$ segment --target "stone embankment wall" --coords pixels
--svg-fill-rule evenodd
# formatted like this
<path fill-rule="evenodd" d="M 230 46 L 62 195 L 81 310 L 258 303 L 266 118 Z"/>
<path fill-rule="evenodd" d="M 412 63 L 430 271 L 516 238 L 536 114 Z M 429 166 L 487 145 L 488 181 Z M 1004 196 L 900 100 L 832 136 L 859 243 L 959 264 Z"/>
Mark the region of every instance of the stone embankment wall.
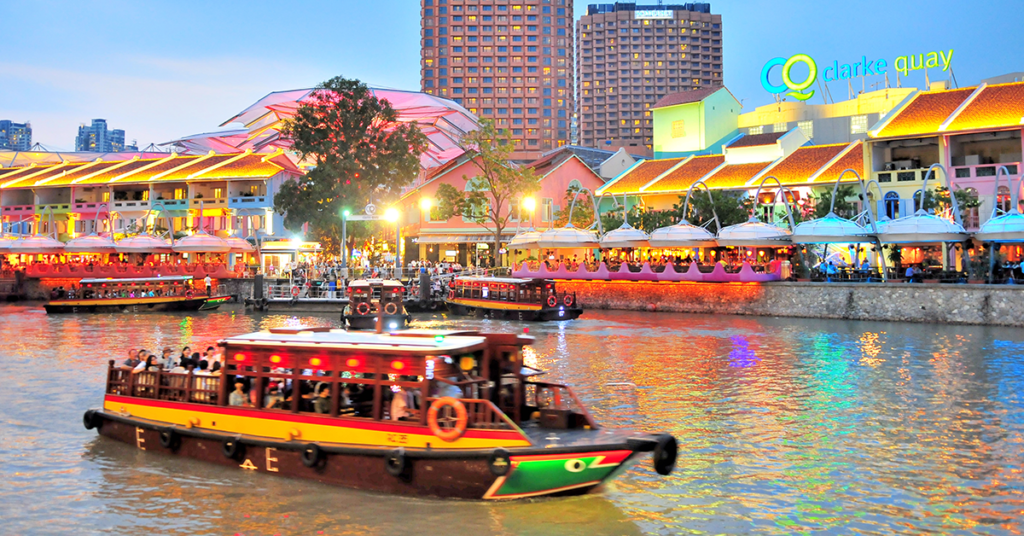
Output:
<path fill-rule="evenodd" d="M 576 292 L 578 301 L 584 308 L 794 317 L 987 325 L 1024 326 L 1024 286 L 992 285 L 932 285 L 899 283 L 883 284 L 843 283 L 677 283 L 605 281 L 559 281 L 559 291 Z"/>

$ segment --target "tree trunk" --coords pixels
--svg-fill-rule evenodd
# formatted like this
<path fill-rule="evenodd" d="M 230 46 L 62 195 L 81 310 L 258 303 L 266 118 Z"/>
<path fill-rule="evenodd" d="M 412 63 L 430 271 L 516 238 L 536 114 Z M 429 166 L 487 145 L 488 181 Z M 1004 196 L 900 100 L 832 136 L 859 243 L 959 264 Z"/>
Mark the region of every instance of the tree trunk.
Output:
<path fill-rule="evenodd" d="M 496 227 L 496 231 L 494 237 L 494 248 L 491 257 L 491 261 L 490 263 L 491 267 L 495 267 L 499 266 L 499 261 L 498 257 L 500 249 L 501 243 L 501 235 L 502 229 Z"/>

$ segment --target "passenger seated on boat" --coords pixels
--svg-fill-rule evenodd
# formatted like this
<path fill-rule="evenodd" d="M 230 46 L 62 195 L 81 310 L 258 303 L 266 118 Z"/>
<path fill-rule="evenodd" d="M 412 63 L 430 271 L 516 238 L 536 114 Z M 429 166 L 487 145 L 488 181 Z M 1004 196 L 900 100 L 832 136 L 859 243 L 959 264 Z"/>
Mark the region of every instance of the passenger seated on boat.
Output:
<path fill-rule="evenodd" d="M 132 373 L 135 374 L 148 370 L 155 370 L 159 367 L 156 366 L 154 356 L 145 350 L 140 350 L 138 355 L 140 359 L 139 363 L 133 368 Z"/>
<path fill-rule="evenodd" d="M 282 396 L 277 384 L 272 382 L 270 385 L 268 394 L 264 398 L 264 407 L 267 409 L 283 409 L 284 398 Z"/>
<path fill-rule="evenodd" d="M 330 384 L 322 383 L 317 385 L 315 392 L 315 398 L 313 403 L 314 411 L 319 414 L 326 414 L 330 413 Z"/>
<path fill-rule="evenodd" d="M 164 368 L 169 370 L 174 369 L 177 365 L 173 357 L 171 347 L 165 347 L 162 352 L 161 359 L 164 365 Z"/>
<path fill-rule="evenodd" d="M 229 395 L 229 406 L 251 406 L 244 390 L 244 384 L 241 382 L 236 382 L 234 385 L 235 390 Z"/>
<path fill-rule="evenodd" d="M 128 359 L 124 361 L 123 366 L 127 368 L 131 368 L 133 369 L 140 363 L 140 359 L 138 357 L 138 350 L 134 349 L 130 349 L 128 352 Z"/>
<path fill-rule="evenodd" d="M 415 417 L 415 413 L 411 409 L 415 407 L 415 399 L 413 390 L 402 390 L 395 393 L 391 401 L 390 408 L 390 420 L 411 420 Z"/>

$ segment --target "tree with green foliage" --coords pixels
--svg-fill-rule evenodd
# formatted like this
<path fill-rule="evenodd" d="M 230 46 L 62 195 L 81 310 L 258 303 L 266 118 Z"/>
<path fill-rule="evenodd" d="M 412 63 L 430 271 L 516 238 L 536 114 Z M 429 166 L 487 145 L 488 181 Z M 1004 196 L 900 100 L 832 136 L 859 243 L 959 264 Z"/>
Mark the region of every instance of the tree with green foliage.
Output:
<path fill-rule="evenodd" d="M 747 222 L 754 208 L 754 199 L 743 191 L 711 190 L 710 200 L 706 191 L 695 190 L 690 198 L 689 208 L 686 215 L 682 214 L 685 196 L 680 196 L 678 205 L 673 205 L 681 220 L 684 216 L 691 224 L 702 226 L 713 219 L 713 214 L 717 213 L 721 227 Z"/>
<path fill-rule="evenodd" d="M 924 202 L 923 206 L 926 211 L 933 211 L 941 212 L 951 209 L 951 202 L 949 194 L 949 189 L 943 186 L 939 186 L 934 190 L 927 190 L 924 195 Z M 984 201 L 977 196 L 960 187 L 956 187 L 954 193 L 962 219 L 966 220 L 968 212 L 972 209 L 980 208 Z M 915 208 L 920 205 L 921 195 L 916 195 L 914 201 Z"/>
<path fill-rule="evenodd" d="M 572 185 L 567 190 L 564 195 L 562 208 L 554 213 L 554 227 L 564 227 L 568 221 L 570 210 L 572 213 L 572 223 L 574 227 L 582 229 L 589 228 L 594 222 L 594 205 L 591 194 L 588 190 Z M 572 204 L 575 197 L 575 205 Z"/>
<path fill-rule="evenodd" d="M 832 211 L 838 216 L 846 218 L 851 218 L 855 216 L 856 206 L 851 200 L 855 195 L 853 186 L 848 185 L 840 186 L 836 191 L 836 199 Z M 823 218 L 829 213 L 832 202 L 833 186 L 818 188 L 812 191 L 811 196 L 814 201 L 811 216 L 815 219 Z"/>
<path fill-rule="evenodd" d="M 475 155 L 473 161 L 479 171 L 473 178 L 463 174 L 466 186 L 462 191 L 449 184 L 441 184 L 437 191 L 437 208 L 431 214 L 443 220 L 460 216 L 492 231 L 495 256 L 501 246 L 501 236 L 513 215 L 517 213 L 520 200 L 539 189 L 539 178 L 531 169 L 513 165 L 510 159 L 514 149 L 510 131 L 506 129 L 496 129 L 492 121 L 482 119 L 480 128 L 465 135 L 462 140 L 462 146 L 468 152 Z"/>
<path fill-rule="evenodd" d="M 335 77 L 319 85 L 282 129 L 282 135 L 290 140 L 303 161 L 312 165 L 305 175 L 283 184 L 275 197 L 275 210 L 284 216 L 284 227 L 297 232 L 307 221 L 315 238 L 333 251 L 340 248 L 341 212 L 346 208 L 352 210 L 369 202 L 371 197 L 376 201 L 396 198 L 400 187 L 410 184 L 420 170 L 420 155 L 427 149 L 427 139 L 414 123 L 399 123 L 397 113 L 388 101 L 374 96 L 367 86 L 358 80 Z"/>

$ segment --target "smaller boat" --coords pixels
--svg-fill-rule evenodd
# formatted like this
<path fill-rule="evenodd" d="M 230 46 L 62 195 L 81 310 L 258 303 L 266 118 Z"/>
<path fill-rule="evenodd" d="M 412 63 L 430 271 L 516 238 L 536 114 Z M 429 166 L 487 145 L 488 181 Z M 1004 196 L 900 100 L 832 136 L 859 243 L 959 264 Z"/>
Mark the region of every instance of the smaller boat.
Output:
<path fill-rule="evenodd" d="M 382 312 L 383 329 L 388 330 L 403 329 L 407 328 L 411 317 L 405 311 L 403 303 L 405 295 L 405 287 L 398 280 L 369 279 L 352 281 L 347 288 L 349 302 L 342 314 L 342 319 L 349 329 L 360 330 L 370 330 L 376 328 L 378 313 Z"/>
<path fill-rule="evenodd" d="M 151 311 L 195 311 L 216 309 L 231 296 L 208 297 L 194 290 L 192 276 L 162 276 L 164 277 L 112 279 L 82 279 L 79 283 L 79 288 L 61 298 L 51 300 L 43 306 L 48 314 L 71 313 L 144 312 Z"/>
<path fill-rule="evenodd" d="M 533 279 L 482 277 L 462 277 L 454 280 L 451 284 L 446 300 L 449 310 L 455 315 L 471 315 L 524 320 L 569 320 L 578 318 L 584 311 L 578 304 L 575 293 L 557 292 L 555 281 L 547 279 Z"/>

